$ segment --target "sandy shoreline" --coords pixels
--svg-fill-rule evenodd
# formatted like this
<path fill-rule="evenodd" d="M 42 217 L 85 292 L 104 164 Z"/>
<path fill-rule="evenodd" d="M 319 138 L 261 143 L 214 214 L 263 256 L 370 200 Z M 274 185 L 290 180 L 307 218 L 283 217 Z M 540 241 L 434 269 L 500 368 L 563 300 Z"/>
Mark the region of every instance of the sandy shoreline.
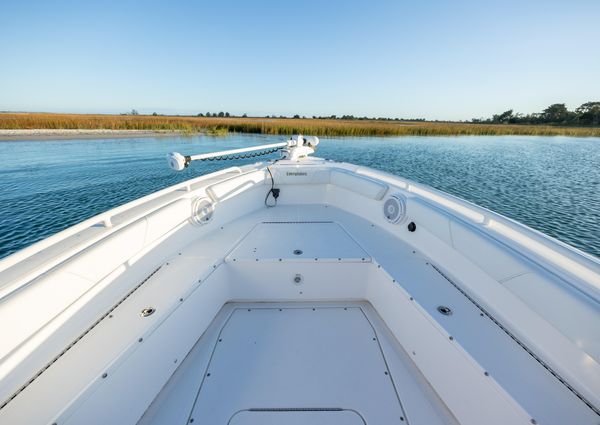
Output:
<path fill-rule="evenodd" d="M 141 130 L 121 130 L 99 129 L 20 129 L 16 130 L 0 129 L 0 141 L 21 140 L 52 140 L 63 139 L 63 140 L 74 139 L 120 138 L 143 137 L 154 137 L 175 136 L 180 135 L 180 132 L 167 130 L 163 131 Z"/>

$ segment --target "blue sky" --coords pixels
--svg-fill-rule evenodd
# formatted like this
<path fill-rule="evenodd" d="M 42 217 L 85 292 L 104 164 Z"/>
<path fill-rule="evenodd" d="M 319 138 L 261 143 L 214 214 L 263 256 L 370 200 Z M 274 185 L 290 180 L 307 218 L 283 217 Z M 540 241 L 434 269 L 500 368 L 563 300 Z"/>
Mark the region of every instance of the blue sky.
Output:
<path fill-rule="evenodd" d="M 0 110 L 119 113 L 135 108 L 143 113 L 188 113 L 228 111 L 237 114 L 358 115 L 457 120 L 488 116 L 510 108 L 526 113 L 537 112 L 552 103 L 563 102 L 571 109 L 586 101 L 600 100 L 600 0 L 416 1 L 251 1 L 41 2 L 1 0 L 0 5 Z"/>

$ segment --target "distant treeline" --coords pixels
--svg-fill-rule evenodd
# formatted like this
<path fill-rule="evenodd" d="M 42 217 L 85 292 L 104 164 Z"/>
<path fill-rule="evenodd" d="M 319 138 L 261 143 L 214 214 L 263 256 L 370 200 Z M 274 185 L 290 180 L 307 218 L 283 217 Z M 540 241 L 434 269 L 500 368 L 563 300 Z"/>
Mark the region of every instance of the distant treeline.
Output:
<path fill-rule="evenodd" d="M 228 112 L 220 112 L 216 113 L 206 112 L 205 114 L 201 113 L 199 113 L 195 116 L 200 117 L 231 117 L 246 118 L 247 114 L 243 113 L 245 114 L 239 116 L 233 115 Z"/>
<path fill-rule="evenodd" d="M 600 102 L 586 102 L 573 111 L 569 111 L 564 103 L 552 104 L 540 113 L 524 114 L 516 113 L 511 109 L 487 119 L 473 119 L 472 123 L 511 124 L 544 124 L 568 126 L 600 126 Z"/>
<path fill-rule="evenodd" d="M 377 117 L 369 117 L 365 116 L 361 117 L 356 117 L 352 115 L 344 115 L 340 116 L 332 115 L 330 116 L 312 116 L 312 119 L 331 120 L 337 120 L 335 119 L 344 120 L 367 120 L 390 121 L 398 121 L 423 122 L 426 120 L 423 118 L 409 118 L 411 119 L 403 118 L 399 118 Z M 301 116 L 297 115 L 294 115 L 293 118 L 297 119 Z M 305 116 L 301 118 L 306 118 Z"/>
<path fill-rule="evenodd" d="M 306 119 L 335 120 L 368 120 L 389 121 L 424 122 L 425 118 L 413 118 L 409 119 L 403 118 L 373 117 L 369 117 L 365 116 L 361 117 L 356 117 L 353 115 L 345 115 L 339 116 L 335 115 L 325 116 L 317 116 L 313 115 L 312 117 L 302 116 L 298 114 L 292 116 L 278 115 L 272 114 L 274 115 L 258 116 L 252 118 L 291 119 Z M 214 113 L 208 112 L 206 113 L 200 113 L 195 116 L 202 117 L 217 117 L 226 118 L 230 117 L 235 118 L 248 118 L 247 114 L 239 115 L 230 114 L 229 112 L 222 112 Z M 157 115 L 155 112 L 153 115 Z"/>

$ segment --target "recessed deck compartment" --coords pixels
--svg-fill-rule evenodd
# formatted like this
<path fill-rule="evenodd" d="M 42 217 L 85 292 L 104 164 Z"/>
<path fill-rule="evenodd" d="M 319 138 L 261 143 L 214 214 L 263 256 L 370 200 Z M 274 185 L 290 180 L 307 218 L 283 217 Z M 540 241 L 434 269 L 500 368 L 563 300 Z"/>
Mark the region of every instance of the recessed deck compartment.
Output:
<path fill-rule="evenodd" d="M 226 423 L 239 409 L 353 409 L 370 418 L 371 423 L 395 423 L 403 413 L 373 328 L 359 307 L 303 307 L 285 306 L 281 308 L 238 308 L 233 311 L 221 332 L 205 374 L 202 378 L 197 400 L 191 416 L 201 418 L 203 423 Z M 371 396 L 377 394 L 376 400 Z"/>
<path fill-rule="evenodd" d="M 407 421 L 407 408 L 411 413 L 411 418 L 420 423 L 447 424 L 455 422 L 442 404 L 433 397 L 409 359 L 389 336 L 389 332 L 371 306 L 364 302 L 333 302 L 329 303 L 230 303 L 224 307 L 207 333 L 203 336 L 142 418 L 140 424 L 178 423 L 211 424 L 326 424 L 330 425 L 379 424 L 401 424 Z"/>

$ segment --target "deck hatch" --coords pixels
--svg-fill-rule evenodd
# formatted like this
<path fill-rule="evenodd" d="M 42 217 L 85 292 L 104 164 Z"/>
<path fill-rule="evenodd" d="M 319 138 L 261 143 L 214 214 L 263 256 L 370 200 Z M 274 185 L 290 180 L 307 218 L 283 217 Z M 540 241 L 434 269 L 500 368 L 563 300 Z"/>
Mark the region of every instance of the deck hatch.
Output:
<path fill-rule="evenodd" d="M 228 422 L 229 425 L 278 425 L 282 424 L 291 425 L 303 425 L 307 424 L 316 425 L 366 425 L 366 423 L 360 415 L 355 411 L 340 409 L 315 409 L 307 408 L 305 409 L 249 409 L 235 413 Z"/>
<path fill-rule="evenodd" d="M 261 424 L 330 424 L 351 425 L 369 423 L 395 423 L 405 415 L 373 327 L 361 308 L 353 306 L 327 307 L 317 305 L 313 307 L 261 308 L 237 308 L 232 313 L 221 331 L 199 387 L 190 418 L 201 418 L 206 423 L 227 423 L 240 425 Z M 249 409 L 249 406 L 269 406 L 265 408 Z"/>

